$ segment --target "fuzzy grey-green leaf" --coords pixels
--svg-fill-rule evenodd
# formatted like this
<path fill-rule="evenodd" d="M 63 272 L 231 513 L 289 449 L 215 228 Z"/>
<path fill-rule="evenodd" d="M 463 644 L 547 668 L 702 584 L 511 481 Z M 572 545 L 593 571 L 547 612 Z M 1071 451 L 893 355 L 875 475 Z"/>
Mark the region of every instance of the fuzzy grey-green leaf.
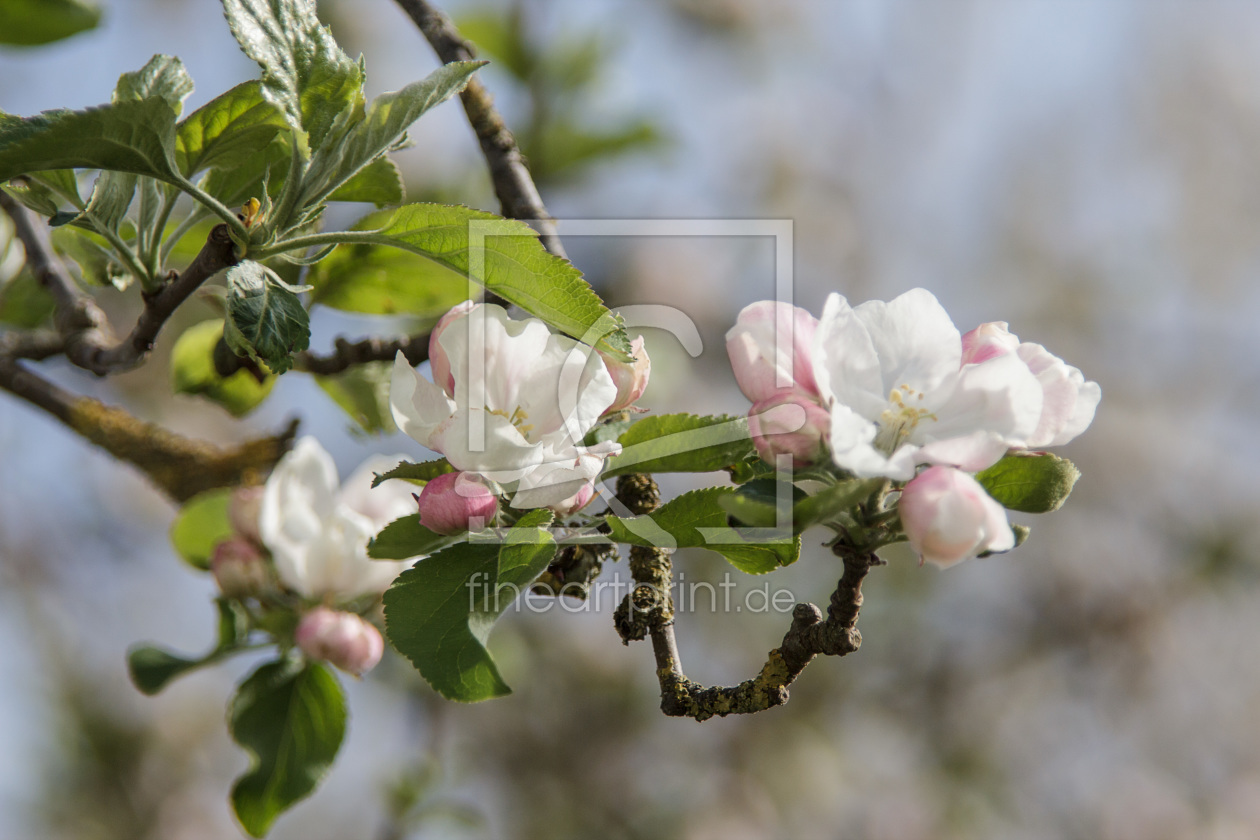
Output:
<path fill-rule="evenodd" d="M 1081 474 L 1070 461 L 1048 453 L 1020 453 L 1006 456 L 996 464 L 976 475 L 976 479 L 992 497 L 1008 509 L 1030 513 L 1042 513 L 1057 510 L 1066 500 Z"/>
<path fill-rule="evenodd" d="M 308 348 L 310 335 L 309 317 L 296 294 L 277 280 L 259 263 L 246 261 L 229 269 L 226 274 L 228 287 L 225 338 L 235 353 L 263 360 L 274 373 L 281 374 L 293 367 L 292 355 Z"/>

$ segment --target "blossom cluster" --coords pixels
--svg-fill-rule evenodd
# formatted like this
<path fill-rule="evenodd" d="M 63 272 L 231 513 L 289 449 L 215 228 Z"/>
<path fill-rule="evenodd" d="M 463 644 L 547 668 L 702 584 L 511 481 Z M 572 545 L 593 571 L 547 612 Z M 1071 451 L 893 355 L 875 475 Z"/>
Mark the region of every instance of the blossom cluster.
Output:
<path fill-rule="evenodd" d="M 1015 540 L 1004 510 L 971 476 L 1013 451 L 1067 444 L 1091 423 L 1100 397 L 1100 387 L 1040 345 L 1020 341 L 1003 322 L 986 323 L 962 335 L 931 292 L 916 288 L 888 302 L 870 301 L 854 307 L 839 293 L 828 297 L 821 318 L 783 302 L 765 301 L 746 306 L 727 335 L 727 349 L 739 387 L 753 403 L 748 417 L 758 452 L 767 460 L 786 455 L 798 466 L 825 460 L 857 477 L 883 477 L 902 483 L 899 511 L 907 539 L 923 560 L 946 566 L 981 553 L 1010 550 Z"/>

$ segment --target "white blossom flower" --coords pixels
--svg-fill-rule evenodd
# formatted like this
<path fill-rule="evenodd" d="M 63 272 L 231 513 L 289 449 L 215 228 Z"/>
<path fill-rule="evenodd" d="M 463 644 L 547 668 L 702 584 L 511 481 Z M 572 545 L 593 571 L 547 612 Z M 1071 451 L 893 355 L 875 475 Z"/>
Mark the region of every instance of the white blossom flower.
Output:
<path fill-rule="evenodd" d="M 518 508 L 545 507 L 563 502 L 599 475 L 606 458 L 620 452 L 620 446 L 610 442 L 585 448 L 580 441 L 618 397 L 618 389 L 595 348 L 551 332 L 540 319 L 512 320 L 500 306 L 481 304 L 449 313 L 430 352 L 434 370 L 440 371 L 441 387 L 430 382 L 413 370 L 401 353 L 396 357 L 390 392 L 391 409 L 398 428 L 428 448 L 443 454 L 456 469 L 477 474 L 515 490 L 512 505 Z"/>
<path fill-rule="evenodd" d="M 1000 354 L 976 363 L 964 363 L 960 333 L 930 291 L 915 289 L 889 302 L 871 301 L 852 308 L 841 294 L 829 296 L 814 339 L 814 371 L 823 400 L 831 413 L 830 445 L 835 464 L 860 476 L 909 480 L 920 463 L 947 464 L 974 472 L 995 463 L 1009 448 L 1022 447 L 1037 428 L 1043 407 L 1043 390 L 1028 366 L 1016 354 Z"/>
<path fill-rule="evenodd" d="M 281 582 L 306 598 L 344 603 L 365 595 L 380 594 L 412 560 L 394 562 L 373 560 L 367 556 L 367 544 L 389 521 L 417 512 L 411 486 L 401 481 L 388 481 L 372 489 L 373 472 L 383 472 L 395 466 L 402 457 L 373 456 L 365 461 L 340 488 L 336 467 L 329 455 L 313 437 L 304 437 L 280 461 L 265 484 L 259 517 L 259 528 L 263 544 L 270 550 Z"/>

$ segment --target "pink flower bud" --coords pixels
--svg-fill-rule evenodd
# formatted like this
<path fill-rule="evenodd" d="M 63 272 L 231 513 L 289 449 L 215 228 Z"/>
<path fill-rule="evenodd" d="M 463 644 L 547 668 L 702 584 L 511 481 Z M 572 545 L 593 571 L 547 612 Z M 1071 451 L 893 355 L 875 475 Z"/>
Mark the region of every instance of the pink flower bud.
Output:
<path fill-rule="evenodd" d="M 1003 507 L 991 497 L 973 477 L 952 467 L 932 466 L 904 485 L 898 505 L 901 521 L 911 546 L 924 561 L 946 567 L 987 551 L 1000 552 L 1014 548 L 1014 536 Z"/>
<path fill-rule="evenodd" d="M 633 404 L 642 396 L 649 382 L 651 364 L 644 345 L 644 338 L 640 336 L 631 342 L 633 362 L 623 362 L 603 353 L 600 354 L 617 389 L 617 395 L 613 403 L 604 413 L 606 414 L 622 410 Z"/>
<path fill-rule="evenodd" d="M 817 398 L 819 392 L 814 367 L 813 344 L 819 321 L 806 310 L 776 301 L 762 301 L 747 306 L 739 313 L 736 324 L 726 334 L 726 344 L 733 371 L 741 390 L 752 403 L 767 399 L 781 389 L 788 388 Z"/>
<path fill-rule="evenodd" d="M 1015 352 L 1020 344 L 1018 337 L 1009 332 L 1007 322 L 985 322 L 962 336 L 962 364 L 978 364 L 993 358 Z"/>
<path fill-rule="evenodd" d="M 305 613 L 299 622 L 295 635 L 298 647 L 311 659 L 325 661 L 346 672 L 360 676 L 373 668 L 382 658 L 384 647 L 383 639 L 377 628 L 354 613 L 336 611 L 322 606 Z"/>
<path fill-rule="evenodd" d="M 477 304 L 470 300 L 461 303 L 452 308 L 438 321 L 430 335 L 429 344 L 429 359 L 434 382 L 445 391 L 448 397 L 454 397 L 455 385 L 448 356 L 439 341 L 440 336 L 451 323 L 471 311 Z"/>
<path fill-rule="evenodd" d="M 221 541 L 215 546 L 210 561 L 211 571 L 220 590 L 225 597 L 237 599 L 259 595 L 270 584 L 270 573 L 261 551 L 253 541 L 238 536 Z"/>
<path fill-rule="evenodd" d="M 418 499 L 421 524 L 435 533 L 453 535 L 480 528 L 488 524 L 498 510 L 498 499 L 479 478 L 465 472 L 454 472 L 441 475 L 426 484 Z"/>
<path fill-rule="evenodd" d="M 563 501 L 548 507 L 559 516 L 567 516 L 579 511 L 592 501 L 596 494 L 595 486 L 588 482 L 581 485 L 577 492 Z"/>
<path fill-rule="evenodd" d="M 264 490 L 263 486 L 238 487 L 231 497 L 228 508 L 229 520 L 236 534 L 257 544 L 262 544 L 259 526 L 259 518 Z"/>
<path fill-rule="evenodd" d="M 802 466 L 814 463 L 826 457 L 826 442 L 830 426 L 830 415 L 814 400 L 796 391 L 784 390 L 753 404 L 749 414 L 749 427 L 755 447 L 762 458 L 773 465 L 776 455 L 791 455 L 794 466 Z"/>

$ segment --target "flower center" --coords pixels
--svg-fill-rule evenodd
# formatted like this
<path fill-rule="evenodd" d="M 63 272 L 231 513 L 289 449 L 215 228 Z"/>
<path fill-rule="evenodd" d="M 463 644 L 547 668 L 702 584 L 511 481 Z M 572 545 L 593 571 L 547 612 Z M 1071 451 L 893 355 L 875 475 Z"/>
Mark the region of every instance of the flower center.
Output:
<path fill-rule="evenodd" d="M 934 421 L 938 419 L 933 412 L 913 404 L 924 400 L 924 393 L 916 390 L 904 383 L 889 393 L 889 407 L 882 412 L 878 421 L 880 429 L 874 442 L 874 446 L 889 456 L 896 451 L 909 437 L 920 422 L 926 418 Z"/>
<path fill-rule="evenodd" d="M 529 434 L 534 428 L 533 424 L 527 424 L 528 414 L 520 406 L 516 406 L 510 414 L 503 410 L 497 409 L 486 409 L 488 413 L 506 418 L 524 437 L 529 438 Z"/>

